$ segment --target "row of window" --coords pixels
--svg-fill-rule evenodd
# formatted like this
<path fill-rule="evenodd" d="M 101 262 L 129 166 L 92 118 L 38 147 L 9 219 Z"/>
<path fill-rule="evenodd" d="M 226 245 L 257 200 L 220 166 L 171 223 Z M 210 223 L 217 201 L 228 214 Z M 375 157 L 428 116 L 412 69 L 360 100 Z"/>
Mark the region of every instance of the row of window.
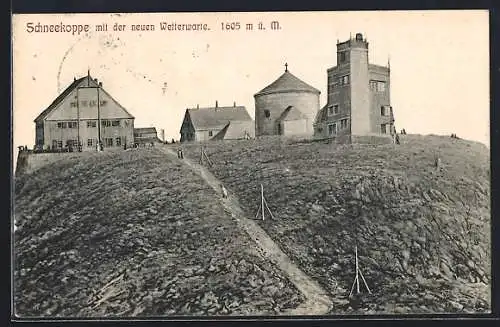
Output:
<path fill-rule="evenodd" d="M 109 147 L 116 146 L 121 146 L 122 144 L 122 139 L 121 137 L 117 137 L 115 138 L 105 138 L 103 139 L 103 143 L 104 145 Z M 65 145 L 69 147 L 74 147 L 78 146 L 78 140 L 74 139 L 70 140 L 67 140 Z M 52 140 L 52 147 L 55 148 L 62 148 L 63 146 L 63 141 L 56 140 Z M 97 139 L 95 139 L 89 138 L 91 139 L 87 139 L 87 147 L 93 147 L 97 145 Z"/>
<path fill-rule="evenodd" d="M 336 105 L 332 105 L 328 107 L 328 114 L 329 116 L 334 115 L 339 113 L 339 106 L 337 103 Z"/>
<path fill-rule="evenodd" d="M 110 126 L 116 127 L 121 126 L 120 120 L 101 120 L 101 126 L 104 127 L 112 127 Z M 58 122 L 57 125 L 58 128 L 77 128 L 78 126 L 78 122 L 76 121 L 70 121 L 66 122 Z M 97 127 L 97 121 L 87 121 L 87 128 L 93 128 Z M 128 126 L 128 122 L 125 122 L 125 125 Z"/>
<path fill-rule="evenodd" d="M 389 116 L 392 111 L 392 107 L 388 106 L 384 106 L 384 105 L 380 107 L 381 111 L 381 116 Z"/>
<path fill-rule="evenodd" d="M 370 88 L 372 91 L 379 92 L 385 92 L 386 88 L 386 82 L 382 81 L 378 81 L 372 80 L 370 82 Z"/>
<path fill-rule="evenodd" d="M 337 134 L 338 131 L 348 128 L 348 119 L 343 119 L 339 121 L 336 121 L 338 122 L 328 124 L 328 133 L 329 135 L 333 135 Z"/>
<path fill-rule="evenodd" d="M 78 124 L 79 123 L 72 121 L 68 121 L 70 122 L 58 122 L 57 125 L 58 128 L 77 128 Z"/>
<path fill-rule="evenodd" d="M 96 107 L 97 105 L 97 100 L 91 100 L 89 101 L 85 100 L 81 100 L 80 102 L 80 106 L 83 107 Z M 100 102 L 100 106 L 104 106 L 107 105 L 107 100 L 101 100 Z M 73 108 L 77 107 L 77 105 L 78 105 L 76 101 L 70 103 L 70 106 Z"/>
<path fill-rule="evenodd" d="M 117 137 L 115 138 L 105 138 L 103 139 L 103 143 L 104 145 L 109 147 L 116 146 L 121 146 L 122 144 L 122 139 L 121 137 Z M 97 146 L 97 139 L 87 139 L 87 147 L 90 147 Z"/>
<path fill-rule="evenodd" d="M 350 83 L 349 75 L 346 75 L 339 78 L 335 81 L 332 83 L 328 84 L 329 90 L 327 90 L 331 93 L 334 89 L 347 85 Z M 384 81 L 379 81 L 371 80 L 369 86 L 372 91 L 377 92 L 385 92 L 386 90 L 386 82 Z"/>
<path fill-rule="evenodd" d="M 350 79 L 349 75 L 345 75 L 338 78 L 334 81 L 333 82 L 333 83 L 329 81 L 329 85 L 328 86 L 329 90 L 327 90 L 331 93 L 334 89 L 348 85 L 350 83 Z"/>
<path fill-rule="evenodd" d="M 381 133 L 384 134 L 388 134 L 394 132 L 394 125 L 392 124 L 381 124 Z"/>

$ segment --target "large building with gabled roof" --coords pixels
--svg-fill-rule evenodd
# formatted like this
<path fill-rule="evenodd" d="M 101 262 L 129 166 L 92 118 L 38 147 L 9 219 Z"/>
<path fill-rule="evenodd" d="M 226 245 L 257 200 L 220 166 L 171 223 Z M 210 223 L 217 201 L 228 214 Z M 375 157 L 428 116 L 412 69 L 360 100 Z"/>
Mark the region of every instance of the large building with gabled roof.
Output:
<path fill-rule="evenodd" d="M 246 139 L 254 137 L 254 122 L 244 106 L 237 106 L 235 105 L 227 107 L 219 107 L 217 100 L 215 107 L 195 108 L 190 108 L 186 109 L 182 125 L 180 131 L 181 137 L 180 142 L 199 141 Z"/>
<path fill-rule="evenodd" d="M 254 95 L 255 103 L 255 120 L 256 124 L 255 129 L 256 136 L 273 135 L 296 136 L 312 136 L 314 131 L 313 128 L 315 118 L 319 109 L 319 101 L 320 91 L 301 80 L 288 71 L 288 65 L 285 63 L 285 72 L 276 80 Z"/>
<path fill-rule="evenodd" d="M 40 149 L 61 150 L 66 149 L 75 150 L 80 149 L 83 151 L 96 150 L 100 140 L 103 148 L 115 148 L 134 144 L 134 117 L 107 92 L 102 88 L 102 83 L 90 76 L 90 71 L 86 76 L 76 79 L 34 120 L 36 127 L 35 148 Z"/>

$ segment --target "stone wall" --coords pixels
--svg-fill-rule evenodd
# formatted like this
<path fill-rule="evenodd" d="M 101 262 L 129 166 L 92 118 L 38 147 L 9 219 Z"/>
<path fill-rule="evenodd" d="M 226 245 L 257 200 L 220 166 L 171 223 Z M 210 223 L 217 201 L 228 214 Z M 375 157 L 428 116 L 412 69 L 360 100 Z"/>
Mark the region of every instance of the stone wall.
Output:
<path fill-rule="evenodd" d="M 312 126 L 319 108 L 319 94 L 307 92 L 280 92 L 282 93 L 277 93 L 261 95 L 255 97 L 255 112 L 256 136 L 267 135 L 278 135 L 276 121 L 288 106 L 293 106 L 299 110 L 308 117 L 309 123 L 308 131 L 312 136 L 313 130 L 313 126 Z M 270 116 L 268 117 L 265 116 L 265 110 L 269 110 Z"/>
<path fill-rule="evenodd" d="M 24 151 L 23 152 L 19 152 L 16 167 L 15 174 L 18 175 L 32 172 L 42 167 L 53 163 L 58 161 L 63 158 L 78 156 L 82 156 L 82 153 L 75 152 L 69 153 L 36 153 Z"/>

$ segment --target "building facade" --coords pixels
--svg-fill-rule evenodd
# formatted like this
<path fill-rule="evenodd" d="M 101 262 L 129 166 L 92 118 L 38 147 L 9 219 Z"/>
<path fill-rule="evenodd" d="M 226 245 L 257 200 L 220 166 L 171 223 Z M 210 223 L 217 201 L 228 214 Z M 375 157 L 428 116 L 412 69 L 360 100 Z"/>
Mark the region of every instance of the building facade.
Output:
<path fill-rule="evenodd" d="M 134 141 L 135 145 L 140 145 L 154 143 L 162 141 L 158 138 L 156 127 L 147 127 L 145 128 L 134 128 Z"/>
<path fill-rule="evenodd" d="M 274 135 L 299 136 L 312 136 L 314 131 L 313 128 L 314 121 L 319 109 L 319 101 L 320 91 L 301 80 L 289 72 L 288 65 L 286 65 L 285 72 L 275 81 L 254 95 L 255 105 L 255 136 Z"/>
<path fill-rule="evenodd" d="M 79 149 L 83 151 L 96 150 L 100 139 L 104 148 L 116 148 L 134 144 L 134 117 L 104 90 L 101 83 L 91 77 L 89 72 L 88 76 L 76 79 L 35 119 L 36 130 L 35 149 L 58 150 L 68 149 L 75 151 Z"/>
<path fill-rule="evenodd" d="M 328 91 L 327 104 L 319 111 L 315 125 L 315 136 L 321 138 L 348 135 L 381 135 L 394 133 L 394 116 L 390 101 L 390 67 L 369 64 L 368 43 L 361 33 L 357 33 L 355 37 L 341 43 L 337 43 L 337 65 L 327 70 Z"/>
<path fill-rule="evenodd" d="M 236 102 L 232 107 L 219 107 L 217 101 L 215 107 L 197 108 L 186 109 L 185 114 L 180 131 L 181 136 L 180 141 L 182 142 L 218 140 L 229 139 L 246 139 L 254 137 L 254 122 L 244 106 L 236 106 Z"/>

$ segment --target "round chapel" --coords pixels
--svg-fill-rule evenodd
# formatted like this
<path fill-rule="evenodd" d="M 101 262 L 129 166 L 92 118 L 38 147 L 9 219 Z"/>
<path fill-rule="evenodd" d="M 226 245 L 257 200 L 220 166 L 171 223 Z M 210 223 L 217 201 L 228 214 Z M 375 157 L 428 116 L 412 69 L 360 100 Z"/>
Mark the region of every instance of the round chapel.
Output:
<path fill-rule="evenodd" d="M 296 136 L 313 136 L 313 124 L 319 109 L 319 103 L 320 91 L 301 80 L 292 74 L 288 69 L 288 65 L 285 63 L 285 72 L 276 80 L 254 95 L 255 105 L 255 116 L 256 136 L 273 135 Z"/>

